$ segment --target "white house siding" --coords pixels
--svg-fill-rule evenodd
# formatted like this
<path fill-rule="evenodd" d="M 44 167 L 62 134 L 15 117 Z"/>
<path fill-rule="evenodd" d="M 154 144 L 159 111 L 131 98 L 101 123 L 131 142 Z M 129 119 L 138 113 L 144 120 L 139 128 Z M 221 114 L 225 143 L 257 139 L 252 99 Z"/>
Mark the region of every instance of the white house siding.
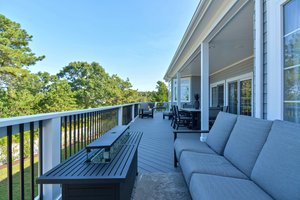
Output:
<path fill-rule="evenodd" d="M 218 82 L 235 77 L 252 72 L 253 72 L 253 58 L 250 58 L 250 59 L 235 65 L 229 68 L 214 74 L 210 76 L 210 84 L 212 84 Z"/>

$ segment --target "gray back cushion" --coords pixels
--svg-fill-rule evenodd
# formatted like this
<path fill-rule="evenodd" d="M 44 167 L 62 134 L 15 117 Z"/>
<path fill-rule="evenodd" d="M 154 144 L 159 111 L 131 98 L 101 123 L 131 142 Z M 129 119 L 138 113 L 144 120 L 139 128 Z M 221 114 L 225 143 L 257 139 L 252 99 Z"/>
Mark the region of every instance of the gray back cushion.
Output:
<path fill-rule="evenodd" d="M 223 154 L 225 146 L 227 142 L 231 132 L 235 124 L 237 119 L 237 115 L 227 113 L 223 112 L 219 112 L 219 113 L 215 121 L 213 126 L 210 131 L 208 135 L 206 143 L 216 152 L 219 154 Z"/>
<path fill-rule="evenodd" d="M 250 177 L 253 167 L 260 152 L 266 140 L 272 124 L 272 122 L 270 121 L 259 119 L 247 116 L 242 116 L 238 116 L 237 121 L 233 129 L 227 144 L 225 148 L 224 155 L 228 160 L 243 172 L 249 177 Z"/>
<path fill-rule="evenodd" d="M 298 124 L 276 120 L 273 124 L 268 138 L 261 152 L 253 169 L 251 177 L 253 180 L 267 192 L 276 199 L 300 199 L 300 124 Z"/>

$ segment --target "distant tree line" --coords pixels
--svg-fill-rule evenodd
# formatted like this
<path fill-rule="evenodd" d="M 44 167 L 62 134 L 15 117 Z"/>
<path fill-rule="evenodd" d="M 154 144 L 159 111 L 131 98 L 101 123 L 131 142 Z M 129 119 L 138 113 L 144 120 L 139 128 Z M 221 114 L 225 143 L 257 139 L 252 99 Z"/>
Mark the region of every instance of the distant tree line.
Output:
<path fill-rule="evenodd" d="M 18 23 L 14 22 L 0 14 L 0 118 L 50 112 L 64 111 L 78 109 L 94 108 L 109 105 L 115 105 L 136 102 L 154 101 L 161 102 L 167 101 L 167 87 L 164 82 L 158 81 L 156 87 L 157 91 L 141 92 L 133 89 L 129 79 L 124 80 L 115 74 L 109 75 L 99 63 L 94 62 L 90 63 L 81 61 L 71 62 L 66 66 L 61 69 L 59 73 L 51 75 L 47 72 L 32 73 L 28 67 L 45 58 L 45 56 L 38 56 L 33 53 L 29 47 L 29 43 L 33 38 Z"/>

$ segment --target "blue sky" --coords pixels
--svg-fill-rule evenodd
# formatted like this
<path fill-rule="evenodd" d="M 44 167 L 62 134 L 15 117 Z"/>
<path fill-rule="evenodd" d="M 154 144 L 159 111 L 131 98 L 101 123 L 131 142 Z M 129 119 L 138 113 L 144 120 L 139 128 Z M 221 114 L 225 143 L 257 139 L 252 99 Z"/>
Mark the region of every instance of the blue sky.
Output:
<path fill-rule="evenodd" d="M 79 0 L 75 1 L 57 0 L 46 1 L 40 0 L 31 1 L 17 0 L 0 0 L 0 13 L 14 21 L 19 22 L 26 31 L 33 36 L 33 40 L 30 45 L 33 51 L 38 55 L 46 55 L 44 60 L 29 68 L 32 72 L 42 71 L 46 71 L 52 74 L 56 73 L 71 61 L 85 61 L 90 62 L 94 61 L 100 63 L 109 74 L 117 74 L 124 79 L 129 78 L 134 88 L 140 91 L 154 90 L 157 81 L 162 80 L 174 54 L 198 4 L 199 0 L 102 0 Z"/>

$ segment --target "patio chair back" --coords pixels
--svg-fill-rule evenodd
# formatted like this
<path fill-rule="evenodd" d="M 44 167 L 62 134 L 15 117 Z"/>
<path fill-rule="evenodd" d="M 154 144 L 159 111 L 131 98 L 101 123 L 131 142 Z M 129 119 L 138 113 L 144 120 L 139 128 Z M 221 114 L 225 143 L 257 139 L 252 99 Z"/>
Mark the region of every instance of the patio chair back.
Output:
<path fill-rule="evenodd" d="M 145 110 L 143 111 L 148 111 L 149 109 L 149 104 L 147 103 L 140 103 L 140 109 Z"/>
<path fill-rule="evenodd" d="M 222 112 L 228 112 L 229 110 L 229 106 L 223 106 L 222 108 Z"/>
<path fill-rule="evenodd" d="M 217 116 L 222 109 L 222 107 L 210 107 L 209 110 L 209 120 L 214 120 L 218 117 Z"/>

